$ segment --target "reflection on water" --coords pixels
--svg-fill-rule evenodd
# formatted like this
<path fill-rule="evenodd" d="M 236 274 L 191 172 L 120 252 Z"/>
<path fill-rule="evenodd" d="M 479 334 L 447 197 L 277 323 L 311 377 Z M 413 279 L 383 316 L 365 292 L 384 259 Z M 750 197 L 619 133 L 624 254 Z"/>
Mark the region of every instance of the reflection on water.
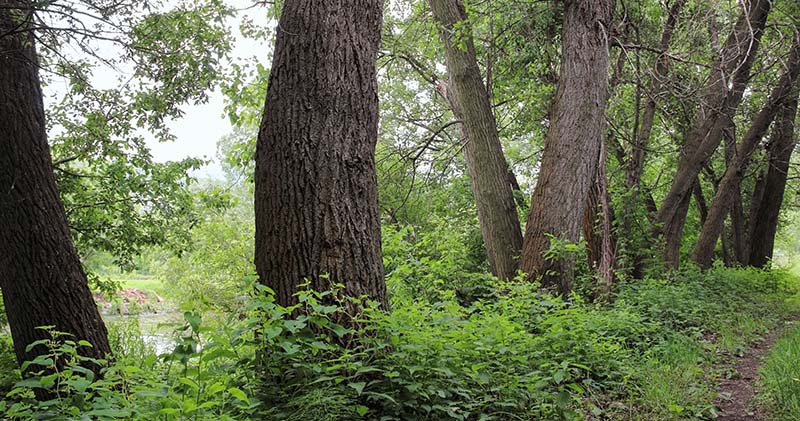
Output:
<path fill-rule="evenodd" d="M 177 336 L 175 329 L 183 325 L 183 317 L 181 312 L 174 310 L 167 310 L 156 313 L 149 312 L 138 314 L 125 314 L 123 315 L 111 313 L 103 314 L 104 321 L 110 325 L 116 325 L 123 326 L 134 320 L 138 321 L 142 339 L 149 345 L 153 347 L 157 355 L 171 352 L 175 345 L 175 339 Z"/>

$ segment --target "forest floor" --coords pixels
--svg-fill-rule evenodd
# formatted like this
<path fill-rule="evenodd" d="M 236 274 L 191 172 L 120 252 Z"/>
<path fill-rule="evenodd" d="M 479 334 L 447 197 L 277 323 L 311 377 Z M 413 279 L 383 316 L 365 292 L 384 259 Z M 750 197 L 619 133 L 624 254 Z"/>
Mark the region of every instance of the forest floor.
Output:
<path fill-rule="evenodd" d="M 716 420 L 727 421 L 736 421 L 749 420 L 756 421 L 769 420 L 768 416 L 755 400 L 758 391 L 759 369 L 764 358 L 778 339 L 787 332 L 789 327 L 800 320 L 800 315 L 796 315 L 782 323 L 755 343 L 740 356 L 730 356 L 734 358 L 718 366 L 719 372 L 726 372 L 731 374 L 719 382 L 718 396 L 715 403 L 720 410 L 720 415 Z"/>

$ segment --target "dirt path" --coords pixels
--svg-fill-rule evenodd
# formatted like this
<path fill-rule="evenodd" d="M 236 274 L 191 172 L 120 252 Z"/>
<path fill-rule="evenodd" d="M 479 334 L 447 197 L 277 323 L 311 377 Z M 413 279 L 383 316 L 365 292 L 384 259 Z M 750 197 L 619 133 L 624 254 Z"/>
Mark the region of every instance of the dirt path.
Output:
<path fill-rule="evenodd" d="M 735 358 L 733 362 L 721 366 L 722 370 L 727 369 L 732 371 L 731 379 L 722 379 L 719 384 L 719 393 L 715 403 L 720 409 L 720 415 L 717 420 L 729 421 L 752 420 L 767 420 L 766 414 L 762 413 L 752 400 L 757 392 L 756 383 L 759 377 L 758 371 L 764 357 L 769 351 L 772 346 L 786 331 L 788 326 L 798 320 L 797 316 L 791 320 L 784 322 L 779 326 L 754 344 L 746 352 L 744 356 Z"/>

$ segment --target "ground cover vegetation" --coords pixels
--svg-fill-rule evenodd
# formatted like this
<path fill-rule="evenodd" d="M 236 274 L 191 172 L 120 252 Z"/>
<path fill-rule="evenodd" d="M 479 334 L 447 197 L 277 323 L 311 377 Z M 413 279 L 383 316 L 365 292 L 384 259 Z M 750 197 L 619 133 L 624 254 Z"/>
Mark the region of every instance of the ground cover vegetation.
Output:
<path fill-rule="evenodd" d="M 439 419 L 713 419 L 725 415 L 717 405 L 719 380 L 735 375 L 724 364 L 749 350 L 751 343 L 800 315 L 800 281 L 790 268 L 797 251 L 795 125 L 800 87 L 800 6 L 793 1 L 533 1 L 399 0 L 240 2 L 205 0 L 170 2 L 0 0 L 0 276 L 6 329 L 0 336 L 0 413 L 8 419 L 274 419 L 279 420 Z M 199 158 L 165 163 L 154 158 L 144 139 L 173 140 L 169 122 L 181 116 L 185 105 L 205 102 L 212 95 L 222 95 L 233 131 L 217 143 L 225 177 L 198 181 Z M 797 328 L 789 328 L 765 359 L 756 407 L 777 420 L 798 418 Z M 237 42 L 262 45 L 256 59 L 235 54 Z"/>

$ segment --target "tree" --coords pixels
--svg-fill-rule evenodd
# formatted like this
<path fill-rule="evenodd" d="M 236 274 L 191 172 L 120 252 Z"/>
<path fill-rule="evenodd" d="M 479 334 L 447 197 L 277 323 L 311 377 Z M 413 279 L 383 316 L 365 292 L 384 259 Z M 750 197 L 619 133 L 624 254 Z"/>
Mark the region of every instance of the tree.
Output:
<path fill-rule="evenodd" d="M 571 280 L 575 257 L 559 256 L 554 260 L 548 260 L 545 255 L 550 246 L 550 236 L 576 243 L 580 235 L 582 218 L 586 204 L 586 198 L 595 176 L 601 141 L 605 126 L 604 113 L 607 97 L 609 52 L 608 47 L 608 31 L 613 10 L 613 1 L 574 0 L 566 2 L 562 40 L 562 57 L 558 88 L 554 102 L 538 179 L 531 201 L 524 239 L 520 268 L 532 278 L 541 275 L 544 287 L 557 287 L 563 294 L 571 290 Z"/>
<path fill-rule="evenodd" d="M 735 154 L 731 159 L 727 169 L 718 186 L 715 198 L 710 208 L 692 257 L 695 262 L 702 267 L 709 267 L 713 259 L 715 246 L 718 238 L 723 229 L 725 216 L 731 210 L 731 206 L 751 157 L 782 105 L 793 92 L 793 88 L 800 72 L 800 35 L 796 33 L 787 63 L 778 83 L 772 91 L 766 103 L 751 124 L 749 128 L 735 149 Z"/>
<path fill-rule="evenodd" d="M 257 142 L 255 184 L 256 237 L 255 244 L 255 262 L 260 282 L 275 290 L 278 303 L 288 305 L 295 302 L 299 284 L 307 279 L 315 290 L 326 290 L 336 283 L 344 284 L 344 293 L 358 297 L 364 295 L 386 306 L 386 295 L 381 256 L 380 229 L 374 156 L 378 133 L 378 114 L 376 62 L 380 39 L 383 2 L 378 0 L 359 1 L 347 0 L 330 1 L 288 0 L 284 5 L 279 24 L 263 119 Z"/>
<path fill-rule="evenodd" d="M 719 146 L 725 130 L 732 125 L 732 118 L 742 100 L 745 88 L 750 78 L 750 71 L 754 62 L 772 2 L 768 0 L 757 0 L 743 6 L 742 14 L 728 37 L 718 60 L 713 66 L 707 82 L 700 109 L 696 114 L 692 130 L 684 143 L 675 175 L 669 192 L 664 199 L 656 217 L 656 222 L 666 241 L 664 260 L 673 267 L 678 267 L 680 243 L 694 185 L 697 181 L 697 176 Z"/>
<path fill-rule="evenodd" d="M 461 121 L 462 129 L 465 139 L 464 153 L 472 184 L 481 231 L 493 274 L 503 279 L 513 278 L 517 269 L 517 261 L 522 245 L 522 236 L 511 184 L 509 180 L 508 170 L 488 93 L 482 79 L 466 11 L 462 0 L 429 0 L 434 17 L 438 23 L 440 38 L 445 47 L 447 67 L 450 83 L 440 85 L 457 118 Z"/>
<path fill-rule="evenodd" d="M 798 84 L 794 91 L 784 103 L 776 119 L 768 146 L 768 167 L 765 175 L 754 192 L 754 198 L 751 202 L 753 207 L 751 220 L 749 260 L 749 265 L 764 268 L 772 257 L 780 212 L 788 177 L 789 163 L 796 143 L 794 131 L 794 122 L 797 114 L 798 102 Z"/>
<path fill-rule="evenodd" d="M 111 353 L 106 329 L 88 286 L 87 279 L 71 239 L 64 207 L 59 196 L 47 139 L 44 109 L 39 73 L 39 64 L 32 27 L 33 3 L 4 0 L 0 5 L 0 134 L 0 221 L 0 242 L 2 249 L 0 264 L 0 284 L 17 357 L 20 362 L 32 359 L 42 350 L 38 346 L 26 352 L 26 346 L 34 341 L 47 338 L 48 333 L 36 327 L 53 325 L 57 330 L 74 335 L 75 340 L 88 340 L 94 347 L 81 347 L 81 354 L 101 359 Z"/>

